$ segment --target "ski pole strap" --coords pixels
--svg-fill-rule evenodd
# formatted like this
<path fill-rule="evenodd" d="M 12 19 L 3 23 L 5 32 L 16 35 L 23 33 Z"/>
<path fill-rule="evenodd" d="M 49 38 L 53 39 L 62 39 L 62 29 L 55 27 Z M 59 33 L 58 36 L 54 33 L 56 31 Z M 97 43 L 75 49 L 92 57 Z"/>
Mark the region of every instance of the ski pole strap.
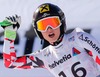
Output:
<path fill-rule="evenodd" d="M 5 34 L 4 32 L 5 38 L 7 38 L 11 40 L 15 40 L 16 36 L 16 31 L 9 30 L 5 30 Z"/>

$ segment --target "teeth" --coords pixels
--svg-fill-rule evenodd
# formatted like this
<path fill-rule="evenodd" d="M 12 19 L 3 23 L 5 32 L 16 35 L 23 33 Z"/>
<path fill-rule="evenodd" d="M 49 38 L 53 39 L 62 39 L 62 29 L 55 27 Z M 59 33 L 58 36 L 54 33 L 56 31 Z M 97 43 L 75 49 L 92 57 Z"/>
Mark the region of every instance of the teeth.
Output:
<path fill-rule="evenodd" d="M 51 35 L 53 35 L 53 33 L 48 34 Z"/>
<path fill-rule="evenodd" d="M 52 33 L 48 34 L 50 35 L 54 34 Z"/>

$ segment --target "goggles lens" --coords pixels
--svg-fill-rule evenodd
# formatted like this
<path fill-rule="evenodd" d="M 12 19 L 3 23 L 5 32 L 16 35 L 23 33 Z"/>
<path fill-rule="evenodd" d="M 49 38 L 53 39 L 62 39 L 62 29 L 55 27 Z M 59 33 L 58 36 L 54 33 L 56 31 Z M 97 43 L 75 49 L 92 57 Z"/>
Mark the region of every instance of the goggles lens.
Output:
<path fill-rule="evenodd" d="M 54 29 L 58 28 L 61 24 L 61 22 L 59 18 L 60 17 L 54 16 L 53 17 L 49 17 L 42 19 L 38 21 L 37 22 L 37 30 L 43 32 L 45 32 L 49 26 Z"/>

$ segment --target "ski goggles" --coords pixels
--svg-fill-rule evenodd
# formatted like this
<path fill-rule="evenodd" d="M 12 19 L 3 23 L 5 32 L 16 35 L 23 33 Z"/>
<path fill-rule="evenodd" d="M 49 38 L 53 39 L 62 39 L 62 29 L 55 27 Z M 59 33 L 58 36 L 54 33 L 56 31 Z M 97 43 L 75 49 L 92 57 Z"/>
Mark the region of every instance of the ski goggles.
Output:
<path fill-rule="evenodd" d="M 61 22 L 58 16 L 51 16 L 53 17 L 48 17 L 40 20 L 36 22 L 38 23 L 36 23 L 37 25 L 37 30 L 41 32 L 45 32 L 49 26 L 50 27 L 53 29 L 55 29 L 61 26 Z"/>

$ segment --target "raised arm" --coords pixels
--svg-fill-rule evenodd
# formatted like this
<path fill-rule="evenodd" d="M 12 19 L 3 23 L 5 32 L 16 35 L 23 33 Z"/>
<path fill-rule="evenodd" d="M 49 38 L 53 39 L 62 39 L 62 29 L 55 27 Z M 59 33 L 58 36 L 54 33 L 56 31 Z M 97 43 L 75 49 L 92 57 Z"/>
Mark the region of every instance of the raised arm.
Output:
<path fill-rule="evenodd" d="M 18 57 L 16 55 L 14 44 L 14 42 L 16 38 L 16 32 L 20 25 L 20 17 L 16 15 L 15 16 L 9 17 L 7 17 L 4 21 L 0 23 L 1 25 L 4 29 L 4 40 L 3 51 L 3 55 L 4 65 L 8 68 L 15 68 L 13 69 L 19 68 L 28 69 L 32 68 L 36 68 L 40 67 L 44 68 L 44 64 L 43 61 L 38 58 L 39 57 L 41 57 L 41 55 L 39 55 L 40 52 L 36 54 L 37 53 L 33 53 L 31 54 Z"/>

